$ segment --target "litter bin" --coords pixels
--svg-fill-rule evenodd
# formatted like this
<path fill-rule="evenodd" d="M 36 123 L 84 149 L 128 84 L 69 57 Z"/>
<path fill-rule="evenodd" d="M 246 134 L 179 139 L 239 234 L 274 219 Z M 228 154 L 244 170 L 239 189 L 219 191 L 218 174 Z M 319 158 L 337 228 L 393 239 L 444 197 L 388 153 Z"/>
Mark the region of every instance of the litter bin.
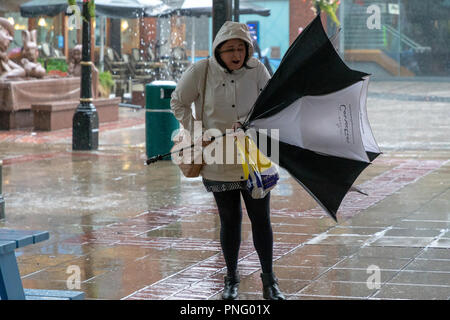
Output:
<path fill-rule="evenodd" d="M 176 83 L 172 81 L 153 81 L 145 86 L 146 112 L 146 153 L 148 158 L 159 155 L 169 153 L 174 144 L 171 139 L 173 131 L 179 128 L 179 123 L 174 116 L 170 108 L 170 100 L 172 92 L 176 89 Z"/>

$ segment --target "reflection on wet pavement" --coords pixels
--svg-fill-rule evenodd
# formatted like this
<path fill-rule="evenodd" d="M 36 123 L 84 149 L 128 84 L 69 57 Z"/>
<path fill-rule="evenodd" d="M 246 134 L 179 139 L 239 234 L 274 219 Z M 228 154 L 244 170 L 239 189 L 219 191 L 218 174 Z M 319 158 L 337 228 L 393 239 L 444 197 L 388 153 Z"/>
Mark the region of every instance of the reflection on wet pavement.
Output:
<path fill-rule="evenodd" d="M 0 227 L 15 229 L 38 229 L 51 231 L 49 240 L 16 251 L 24 288 L 67 290 L 68 266 L 79 266 L 81 273 L 81 289 L 88 299 L 220 299 L 226 269 L 220 247 L 219 234 L 220 224 L 212 195 L 205 192 L 200 178 L 188 179 L 181 176 L 177 167 L 169 161 L 159 162 L 149 167 L 144 166 L 143 125 L 133 118 L 133 125 L 104 128 L 103 142 L 97 152 L 72 152 L 62 132 L 54 136 L 41 134 L 38 138 L 54 143 L 16 144 L 7 141 L 0 143 L 0 152 L 4 158 L 3 175 L 3 191 L 6 202 L 6 219 L 0 221 Z M 446 152 L 439 155 L 397 153 L 385 153 L 359 177 L 356 183 L 368 196 L 352 192 L 346 196 L 338 213 L 338 224 L 328 217 L 310 196 L 282 169 L 280 184 L 272 192 L 272 220 L 274 235 L 274 270 L 288 299 L 337 299 L 448 298 L 450 294 L 450 215 L 449 209 L 450 189 L 450 165 Z M 242 241 L 239 257 L 239 269 L 241 276 L 240 299 L 262 299 L 259 261 L 253 245 L 249 218 L 244 214 Z M 368 266 L 376 265 L 380 271 L 380 286 L 368 287 Z"/>

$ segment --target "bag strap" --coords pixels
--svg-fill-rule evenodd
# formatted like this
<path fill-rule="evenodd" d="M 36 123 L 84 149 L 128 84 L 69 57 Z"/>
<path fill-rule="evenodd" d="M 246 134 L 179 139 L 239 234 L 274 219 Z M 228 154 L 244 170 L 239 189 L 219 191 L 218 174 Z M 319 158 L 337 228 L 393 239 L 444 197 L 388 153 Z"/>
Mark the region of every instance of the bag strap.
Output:
<path fill-rule="evenodd" d="M 206 65 L 204 77 L 203 89 L 202 96 L 202 110 L 200 116 L 202 123 L 203 126 L 203 116 L 205 100 L 205 95 L 207 80 L 208 70 L 209 64 L 209 60 L 207 57 L 206 62 L 207 60 Z"/>

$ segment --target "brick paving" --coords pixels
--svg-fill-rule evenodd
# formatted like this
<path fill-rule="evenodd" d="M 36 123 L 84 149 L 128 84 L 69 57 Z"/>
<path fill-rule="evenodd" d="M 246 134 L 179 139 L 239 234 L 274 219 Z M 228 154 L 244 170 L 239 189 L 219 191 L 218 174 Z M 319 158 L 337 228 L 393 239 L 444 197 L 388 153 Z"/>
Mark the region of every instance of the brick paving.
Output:
<path fill-rule="evenodd" d="M 178 250 L 188 250 L 211 251 L 212 256 L 198 262 L 178 272 L 149 285 L 123 298 L 125 299 L 207 299 L 213 297 L 221 292 L 225 267 L 220 248 L 220 242 L 216 239 L 187 237 L 149 236 L 154 231 L 163 229 L 178 221 L 188 224 L 197 225 L 196 215 L 202 214 L 202 219 L 206 219 L 208 215 L 217 215 L 216 208 L 209 206 L 198 206 L 191 208 L 183 206 L 179 208 L 170 207 L 144 212 L 131 219 L 121 222 L 112 224 L 77 237 L 66 239 L 64 244 L 89 245 L 93 244 L 111 246 L 136 246 L 161 250 L 173 249 Z M 388 160 L 391 165 L 395 161 L 395 167 L 358 186 L 370 195 L 366 196 L 352 192 L 344 199 L 338 214 L 339 220 L 345 220 L 374 205 L 404 187 L 414 182 L 441 167 L 447 161 L 441 160 L 429 160 L 425 161 L 413 160 Z M 260 268 L 258 257 L 250 240 L 244 240 L 241 246 L 239 262 L 240 274 L 245 277 L 257 272 Z M 305 234 L 302 242 L 284 242 L 276 241 L 274 245 L 274 262 L 301 246 L 323 242 L 327 234 Z M 283 210 L 272 209 L 272 219 L 287 217 L 295 218 L 304 217 L 315 219 L 325 219 L 323 210 L 318 207 L 310 210 L 294 212 Z M 373 236 L 366 236 L 359 240 L 365 243 L 374 242 Z M 274 228 L 275 234 L 279 226 L 274 222 Z"/>
<path fill-rule="evenodd" d="M 88 299 L 121 299 L 132 300 L 155 299 L 220 299 L 225 268 L 220 248 L 218 215 L 212 199 L 204 191 L 200 181 L 180 178 L 176 168 L 167 163 L 161 163 L 151 168 L 143 167 L 144 109 L 135 114 L 121 109 L 121 121 L 100 125 L 101 150 L 90 152 L 74 152 L 70 151 L 71 129 L 48 132 L 33 132 L 29 130 L 0 131 L 0 149 L 2 153 L 5 183 L 3 187 L 6 203 L 6 219 L 0 222 L 0 227 L 12 228 L 45 229 L 50 231 L 51 240 L 17 252 L 20 270 L 25 288 L 66 289 L 67 267 L 75 264 L 81 267 L 81 289 Z M 433 100 L 427 104 L 408 97 L 381 94 L 388 88 L 393 94 L 402 83 L 372 83 L 375 94 L 368 99 L 371 123 L 383 150 L 389 152 L 379 157 L 361 176 L 357 184 L 368 196 L 350 192 L 340 206 L 337 225 L 283 170 L 279 186 L 273 191 L 271 215 L 274 233 L 274 270 L 280 280 L 280 287 L 289 299 L 450 299 L 450 221 L 449 217 L 450 181 L 448 146 L 447 99 Z M 239 266 L 241 276 L 240 299 L 262 299 L 259 261 L 252 242 L 250 222 L 244 214 Z M 371 286 L 368 282 L 370 265 L 379 268 L 381 280 Z M 423 84 L 408 83 L 408 89 L 397 93 L 407 95 L 419 93 Z M 424 116 L 419 127 L 414 120 L 418 111 Z"/>

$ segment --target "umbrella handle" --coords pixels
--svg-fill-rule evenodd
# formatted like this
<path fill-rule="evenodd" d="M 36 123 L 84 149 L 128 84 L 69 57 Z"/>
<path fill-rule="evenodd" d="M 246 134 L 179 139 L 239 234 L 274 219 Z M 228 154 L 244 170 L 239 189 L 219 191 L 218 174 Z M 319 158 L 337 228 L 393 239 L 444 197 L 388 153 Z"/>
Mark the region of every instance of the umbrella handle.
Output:
<path fill-rule="evenodd" d="M 164 158 L 178 152 L 192 148 L 196 145 L 195 144 L 191 144 L 193 145 L 184 148 L 167 153 L 168 154 L 154 156 L 146 160 L 145 165 L 149 165 L 163 159 Z M 211 137 L 210 141 L 212 142 L 219 138 L 223 137 L 227 134 L 226 133 L 219 136 Z"/>
<path fill-rule="evenodd" d="M 149 165 L 163 159 L 166 156 L 170 155 L 170 152 L 169 154 L 163 155 L 158 155 L 150 158 L 146 160 L 145 165 Z"/>

